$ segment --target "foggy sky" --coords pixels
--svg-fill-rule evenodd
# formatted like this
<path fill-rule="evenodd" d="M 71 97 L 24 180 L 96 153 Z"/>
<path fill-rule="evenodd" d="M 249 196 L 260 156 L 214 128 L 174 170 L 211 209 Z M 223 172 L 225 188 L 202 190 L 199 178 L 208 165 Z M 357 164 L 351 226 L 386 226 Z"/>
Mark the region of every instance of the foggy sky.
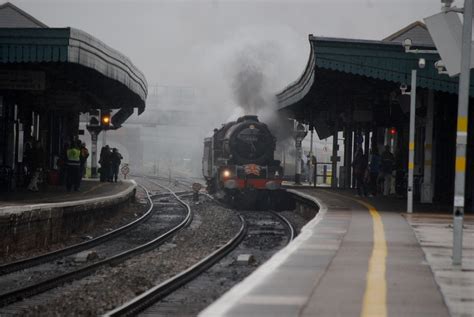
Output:
<path fill-rule="evenodd" d="M 283 147 L 293 149 L 291 133 L 275 114 L 276 105 L 275 94 L 294 81 L 301 75 L 307 63 L 309 51 L 308 34 L 320 36 L 380 40 L 411 23 L 440 11 L 440 0 L 320 0 L 308 1 L 288 0 L 284 1 L 270 0 L 233 1 L 227 0 L 162 1 L 78 0 L 10 0 L 16 5 L 51 27 L 74 27 L 87 32 L 129 57 L 132 61 L 145 75 L 152 91 L 155 84 L 163 88 L 189 87 L 196 92 L 196 99 L 187 107 L 179 98 L 173 101 L 162 97 L 158 98 L 158 108 L 162 110 L 180 108 L 189 112 L 185 121 L 193 123 L 192 127 L 161 125 L 151 128 L 141 128 L 141 140 L 145 145 L 144 166 L 158 165 L 183 166 L 182 158 L 190 158 L 194 175 L 201 174 L 202 140 L 222 123 L 234 120 L 242 114 L 258 114 L 261 120 L 267 123 Z M 141 117 L 154 118 L 153 109 L 157 109 L 153 98 L 149 98 L 145 112 Z M 318 145 L 324 150 L 327 140 Z M 326 153 L 322 149 L 317 155 Z"/>
<path fill-rule="evenodd" d="M 129 57 L 136 66 L 145 73 L 149 84 L 176 86 L 214 85 L 214 82 L 205 83 L 196 71 L 205 72 L 204 78 L 215 78 L 218 82 L 222 77 L 220 63 L 228 50 L 238 49 L 238 43 L 244 38 L 251 38 L 255 41 L 267 40 L 278 44 L 282 53 L 279 61 L 281 69 L 274 89 L 279 90 L 296 79 L 303 72 L 309 53 L 308 35 L 368 39 L 381 39 L 414 21 L 439 12 L 440 0 L 373 0 L 255 1 L 205 0 L 183 1 L 63 0 L 59 1 L 39 0 L 12 0 L 13 3 L 51 27 L 74 27 L 86 31 Z"/>

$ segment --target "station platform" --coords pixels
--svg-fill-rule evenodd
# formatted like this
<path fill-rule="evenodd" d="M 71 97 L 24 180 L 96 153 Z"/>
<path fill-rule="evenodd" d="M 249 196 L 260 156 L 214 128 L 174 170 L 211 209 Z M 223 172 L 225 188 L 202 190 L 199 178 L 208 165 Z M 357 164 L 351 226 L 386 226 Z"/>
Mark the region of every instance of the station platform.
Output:
<path fill-rule="evenodd" d="M 64 186 L 48 186 L 37 192 L 29 191 L 25 189 L 20 189 L 14 192 L 0 193 L 0 214 L 16 212 L 23 210 L 34 208 L 44 208 L 46 204 L 56 204 L 66 202 L 77 204 L 81 204 L 85 200 L 103 197 L 107 197 L 122 193 L 124 191 L 128 192 L 131 188 L 135 188 L 136 185 L 134 181 L 120 181 L 116 183 L 102 182 L 95 180 L 84 179 L 81 183 L 81 187 L 80 191 L 72 191 L 68 192 Z"/>
<path fill-rule="evenodd" d="M 285 248 L 280 251 L 243 281 L 202 312 L 199 316 L 381 316 L 474 316 L 474 216 L 465 217 L 463 266 L 451 266 L 452 229 L 452 213 L 425 207 L 424 211 L 409 215 L 405 213 L 403 200 L 380 197 L 370 198 L 358 198 L 350 191 L 299 187 L 288 190 L 295 194 L 315 201 L 320 207 L 318 215 L 304 227 L 299 236 Z"/>
<path fill-rule="evenodd" d="M 101 217 L 107 217 L 116 212 L 117 208 L 134 198 L 137 185 L 134 180 L 123 180 L 116 183 L 102 182 L 94 180 L 83 180 L 79 191 L 66 191 L 65 187 L 55 186 L 49 186 L 38 192 L 32 192 L 24 190 L 8 193 L 1 193 L 0 198 L 0 253 L 5 255 L 15 251 L 23 251 L 33 248 L 44 247 L 51 243 L 58 242 L 72 232 L 91 225 Z"/>

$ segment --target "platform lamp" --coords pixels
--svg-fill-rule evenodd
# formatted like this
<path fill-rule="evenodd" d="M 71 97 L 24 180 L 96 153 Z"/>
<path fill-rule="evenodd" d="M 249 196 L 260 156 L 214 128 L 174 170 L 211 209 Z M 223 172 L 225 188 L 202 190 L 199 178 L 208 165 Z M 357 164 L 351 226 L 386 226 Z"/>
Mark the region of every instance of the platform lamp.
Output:
<path fill-rule="evenodd" d="M 302 148 L 302 142 L 305 137 L 308 134 L 304 125 L 300 123 L 298 123 L 294 131 L 295 145 L 296 149 L 295 162 L 295 184 L 297 185 L 301 185 L 301 168 Z"/>
<path fill-rule="evenodd" d="M 413 181 L 415 140 L 415 122 L 416 100 L 417 71 L 418 70 L 412 68 L 411 75 L 411 92 L 406 92 L 406 85 L 404 84 L 400 87 L 402 95 L 410 95 L 410 118 L 409 141 L 408 183 L 407 188 L 407 213 L 413 213 Z M 402 45 L 404 48 L 406 53 L 419 54 L 438 54 L 438 50 L 427 49 L 429 50 L 421 49 L 412 49 L 413 44 L 411 39 L 408 38 L 403 41 Z M 418 63 L 418 68 L 422 69 L 426 67 L 426 60 L 423 58 L 419 58 Z"/>
<path fill-rule="evenodd" d="M 101 112 L 101 126 L 103 131 L 104 131 L 102 135 L 102 146 L 105 146 L 106 144 L 106 131 L 110 129 L 111 119 L 111 111 L 108 109 L 102 109 Z"/>
<path fill-rule="evenodd" d="M 97 165 L 97 141 L 98 135 L 102 129 L 101 126 L 99 114 L 99 110 L 95 109 L 91 109 L 89 112 L 90 119 L 89 124 L 85 127 L 89 132 L 91 136 L 91 178 L 97 178 L 98 174 Z"/>
<path fill-rule="evenodd" d="M 412 69 L 411 74 L 411 91 L 409 92 L 406 91 L 406 85 L 403 85 L 400 87 L 402 95 L 410 95 L 410 109 L 409 132 L 409 151 L 408 174 L 407 197 L 407 213 L 413 213 L 413 190 L 414 168 L 415 135 L 416 98 L 417 80 L 417 69 Z M 420 58 L 418 62 L 418 67 L 421 69 L 425 68 L 426 62 L 424 58 Z"/>

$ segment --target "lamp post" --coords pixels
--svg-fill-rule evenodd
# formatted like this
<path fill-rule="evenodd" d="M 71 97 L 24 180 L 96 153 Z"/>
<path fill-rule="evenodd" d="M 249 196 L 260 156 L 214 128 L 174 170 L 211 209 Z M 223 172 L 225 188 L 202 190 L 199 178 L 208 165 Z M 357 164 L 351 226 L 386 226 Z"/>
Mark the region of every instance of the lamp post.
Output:
<path fill-rule="evenodd" d="M 459 81 L 456 145 L 455 174 L 455 180 L 453 206 L 453 242 L 452 265 L 462 265 L 463 223 L 465 203 L 465 187 L 466 153 L 468 130 L 468 111 L 470 91 L 471 50 L 472 38 L 473 0 L 464 0 L 464 8 L 451 7 L 454 0 L 440 0 L 443 3 L 442 12 L 425 19 L 430 34 L 443 60 L 434 63 L 439 73 L 447 73 L 451 77 L 460 74 Z M 461 28 L 461 22 L 458 15 L 449 13 L 459 13 L 463 14 L 463 22 Z"/>
<path fill-rule="evenodd" d="M 415 68 L 411 73 L 411 80 L 410 103 L 410 112 L 409 135 L 409 158 L 408 169 L 409 175 L 408 175 L 407 198 L 407 212 L 412 214 L 413 210 L 413 187 L 414 161 L 415 139 L 415 133 L 416 99 L 416 91 L 417 71 Z"/>
<path fill-rule="evenodd" d="M 462 33 L 461 70 L 459 84 L 458 103 L 457 126 L 456 151 L 455 172 L 455 180 L 453 218 L 453 253 L 452 255 L 453 265 L 462 265 L 463 223 L 465 203 L 465 183 L 466 155 L 468 119 L 469 94 L 470 82 L 470 70 L 471 56 L 473 5 L 473 0 L 465 0 L 463 13 L 464 17 Z"/>
<path fill-rule="evenodd" d="M 295 160 L 295 184 L 297 185 L 301 185 L 301 167 L 302 147 L 302 141 L 306 135 L 308 133 L 307 132 L 303 124 L 299 123 L 298 123 L 294 132 L 295 142 L 296 151 Z"/>

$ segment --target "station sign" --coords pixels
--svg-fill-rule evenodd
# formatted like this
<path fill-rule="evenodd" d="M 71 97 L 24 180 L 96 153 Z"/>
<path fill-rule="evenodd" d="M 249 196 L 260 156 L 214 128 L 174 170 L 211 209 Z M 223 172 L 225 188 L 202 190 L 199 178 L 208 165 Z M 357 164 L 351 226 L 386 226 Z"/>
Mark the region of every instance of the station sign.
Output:
<path fill-rule="evenodd" d="M 124 164 L 121 169 L 121 170 L 122 175 L 123 173 L 125 180 L 130 171 L 128 164 Z"/>
<path fill-rule="evenodd" d="M 45 90 L 45 73 L 40 71 L 26 71 L 4 70 L 0 70 L 0 90 Z"/>

